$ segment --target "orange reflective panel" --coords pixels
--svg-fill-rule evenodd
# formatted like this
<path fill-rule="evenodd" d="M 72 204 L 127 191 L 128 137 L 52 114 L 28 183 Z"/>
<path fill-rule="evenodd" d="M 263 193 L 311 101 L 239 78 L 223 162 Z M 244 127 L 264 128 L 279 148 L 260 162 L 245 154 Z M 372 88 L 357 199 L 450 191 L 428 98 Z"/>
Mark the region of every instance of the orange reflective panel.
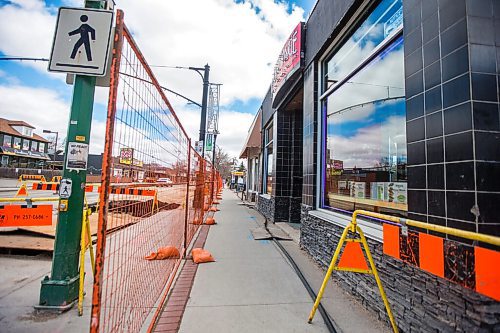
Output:
<path fill-rule="evenodd" d="M 492 298 L 500 302 L 500 252 L 479 247 L 474 247 L 475 257 L 476 281 L 476 291 Z"/>
<path fill-rule="evenodd" d="M 431 235 L 420 233 L 419 236 L 419 256 L 420 268 L 426 271 L 436 275 L 440 277 L 444 278 L 444 253 L 443 246 L 444 248 L 443 238 Z"/>
<path fill-rule="evenodd" d="M 369 269 L 361 247 L 361 244 L 357 242 L 347 242 L 347 243 L 339 261 L 338 267 L 343 268 L 351 268 L 365 270 Z"/>

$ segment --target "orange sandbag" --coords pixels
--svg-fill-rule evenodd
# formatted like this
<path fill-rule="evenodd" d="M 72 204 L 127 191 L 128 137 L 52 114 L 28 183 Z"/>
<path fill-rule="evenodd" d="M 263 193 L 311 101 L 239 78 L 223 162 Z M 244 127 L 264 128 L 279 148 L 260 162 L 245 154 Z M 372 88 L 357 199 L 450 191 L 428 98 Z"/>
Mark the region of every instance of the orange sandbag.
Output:
<path fill-rule="evenodd" d="M 172 246 L 169 246 L 165 247 L 159 248 L 158 252 L 153 252 L 148 256 L 145 257 L 146 260 L 156 260 L 171 259 L 175 259 L 180 258 L 180 254 L 177 248 L 176 248 Z"/>
<path fill-rule="evenodd" d="M 202 224 L 200 220 L 198 219 L 194 219 L 192 224 L 197 225 L 198 225 Z"/>
<path fill-rule="evenodd" d="M 196 248 L 192 250 L 192 254 L 193 262 L 197 264 L 201 263 L 214 262 L 215 262 L 215 260 L 209 251 L 205 250 L 201 248 Z"/>
<path fill-rule="evenodd" d="M 206 225 L 212 225 L 216 224 L 215 219 L 212 217 L 208 217 L 205 222 Z"/>

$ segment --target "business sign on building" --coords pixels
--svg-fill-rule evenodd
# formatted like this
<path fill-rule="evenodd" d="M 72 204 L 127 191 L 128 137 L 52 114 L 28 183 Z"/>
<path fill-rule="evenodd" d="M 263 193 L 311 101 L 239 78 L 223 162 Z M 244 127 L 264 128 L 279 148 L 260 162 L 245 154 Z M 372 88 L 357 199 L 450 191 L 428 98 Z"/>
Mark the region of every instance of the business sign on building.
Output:
<path fill-rule="evenodd" d="M 301 21 L 295 28 L 287 40 L 279 56 L 274 69 L 273 79 L 271 87 L 272 93 L 272 99 L 274 100 L 277 94 L 284 84 L 301 66 L 301 60 L 303 57 L 302 41 L 303 31 L 302 33 L 303 24 Z"/>
<path fill-rule="evenodd" d="M 131 165 L 133 160 L 133 155 L 134 149 L 132 148 L 122 148 L 120 151 L 119 164 Z"/>

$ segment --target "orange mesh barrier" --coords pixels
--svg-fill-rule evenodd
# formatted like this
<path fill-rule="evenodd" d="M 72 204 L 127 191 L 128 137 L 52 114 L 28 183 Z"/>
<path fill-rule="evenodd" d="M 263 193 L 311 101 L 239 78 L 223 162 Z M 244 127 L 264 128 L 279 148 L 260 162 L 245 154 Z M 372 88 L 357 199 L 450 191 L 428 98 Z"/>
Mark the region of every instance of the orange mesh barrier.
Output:
<path fill-rule="evenodd" d="M 157 260 L 148 261 L 143 258 L 163 247 L 172 246 L 180 250 L 180 257 L 185 256 L 187 247 L 201 224 L 193 221 L 204 221 L 203 205 L 210 202 L 210 182 L 218 176 L 212 177 L 212 166 L 194 151 L 189 138 L 134 40 L 123 22 L 123 12 L 118 10 L 111 70 L 107 121 L 99 206 L 96 259 L 96 271 L 92 297 L 91 332 L 138 332 L 142 330 L 150 331 L 173 280 L 181 259 Z"/>

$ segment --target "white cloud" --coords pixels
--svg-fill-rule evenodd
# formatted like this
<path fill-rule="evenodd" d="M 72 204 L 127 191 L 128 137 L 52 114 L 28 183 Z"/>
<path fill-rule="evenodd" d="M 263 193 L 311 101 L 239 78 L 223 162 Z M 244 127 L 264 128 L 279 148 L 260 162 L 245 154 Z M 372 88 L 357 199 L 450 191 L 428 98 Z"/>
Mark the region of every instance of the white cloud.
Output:
<path fill-rule="evenodd" d="M 38 0 L 15 0 L 0 8 L 0 51 L 7 55 L 31 57 L 39 57 L 48 58 L 50 52 L 56 17 L 50 14 L 49 8 L 45 7 L 45 2 Z M 46 72 L 47 64 L 43 62 L 22 62 L 23 65 L 27 65 L 33 67 L 42 72 Z"/>
<path fill-rule="evenodd" d="M 247 100 L 253 97 L 262 98 L 272 78 L 272 65 L 276 61 L 285 40 L 299 21 L 303 19 L 304 11 L 296 6 L 291 14 L 287 14 L 286 5 L 269 0 L 256 0 L 237 4 L 229 0 L 146 1 L 122 0 L 118 4 L 125 12 L 125 22 L 132 31 L 149 64 L 158 65 L 191 66 L 203 67 L 207 62 L 211 65 L 210 81 L 223 84 L 222 104 L 226 104 L 236 99 Z M 199 100 L 201 95 L 201 80 L 197 74 L 182 70 L 153 68 L 161 83 L 194 99 Z M 252 6 L 258 6 L 261 10 L 258 16 Z"/>
<path fill-rule="evenodd" d="M 150 0 L 119 0 L 116 7 L 124 10 L 126 23 L 149 64 L 156 65 L 191 66 L 202 67 L 207 63 L 211 65 L 210 82 L 222 83 L 221 107 L 236 100 L 247 101 L 252 98 L 263 99 L 272 78 L 273 66 L 286 39 L 298 22 L 304 20 L 304 10 L 294 5 L 288 13 L 289 5 L 282 1 L 266 0 L 249 0 L 239 3 L 229 0 L 194 0 L 172 1 Z M 38 57 L 49 57 L 57 13 L 54 7 L 48 7 L 43 0 L 11 0 L 0 8 L 0 51 L 7 55 Z M 8 103 L 18 111 L 13 113 L 5 110 L 6 101 L 1 102 L 0 115 L 12 118 L 22 118 L 40 128 L 49 128 L 56 118 L 61 132 L 66 132 L 69 107 L 59 95 L 47 89 L 35 89 L 11 84 L 0 91 L 0 100 L 5 100 L 6 94 L 12 94 L 22 101 L 19 105 Z M 253 114 L 230 111 L 221 111 L 218 142 L 224 150 L 235 156 L 239 154 L 252 119 Z M 192 71 L 152 67 L 161 84 L 197 101 L 201 101 L 202 85 L 200 77 Z M 198 138 L 199 113 L 186 107 L 184 102 L 177 101 L 174 106 L 182 123 L 194 141 Z M 93 125 L 91 151 L 96 152 L 102 148 L 104 124 Z M 22 66 L 30 66 L 43 73 L 64 80 L 64 75 L 47 73 L 47 63 L 22 62 Z M 97 103 L 107 105 L 107 89 L 97 89 L 95 99 Z M 64 4 L 81 5 L 81 0 L 64 0 Z M 46 113 L 41 117 L 27 110 L 39 110 Z M 27 93 L 40 93 L 40 99 L 33 98 Z M 63 109 L 64 116 L 54 111 Z M 7 73 L 7 77 L 15 77 L 15 73 Z M 27 79 L 22 78 L 23 84 L 28 85 Z"/>
<path fill-rule="evenodd" d="M 66 101 L 53 90 L 42 88 L 32 88 L 24 86 L 10 86 L 0 85 L 0 116 L 4 118 L 16 120 L 23 120 L 36 127 L 35 132 L 41 135 L 43 129 L 57 131 L 65 136 L 67 127 L 70 107 Z"/>
<path fill-rule="evenodd" d="M 378 165 L 383 157 L 392 156 L 397 153 L 398 157 L 406 157 L 406 143 L 405 128 L 403 124 L 405 123 L 405 117 L 397 116 L 392 116 L 378 126 L 378 125 L 369 126 L 358 129 L 355 135 L 348 137 L 347 136 L 333 135 L 329 136 L 327 143 L 331 158 L 343 161 L 345 169 L 354 167 L 363 168 L 373 167 Z"/>
<path fill-rule="evenodd" d="M 37 88 L 15 85 L 0 85 L 0 117 L 12 120 L 23 120 L 35 127 L 35 133 L 47 138 L 52 135 L 42 134 L 44 129 L 59 132 L 59 144 L 63 141 L 66 136 L 70 110 L 70 104 L 63 99 L 56 91 L 43 88 Z M 102 153 L 104 145 L 105 123 L 94 120 L 92 123 L 90 153 Z"/>

